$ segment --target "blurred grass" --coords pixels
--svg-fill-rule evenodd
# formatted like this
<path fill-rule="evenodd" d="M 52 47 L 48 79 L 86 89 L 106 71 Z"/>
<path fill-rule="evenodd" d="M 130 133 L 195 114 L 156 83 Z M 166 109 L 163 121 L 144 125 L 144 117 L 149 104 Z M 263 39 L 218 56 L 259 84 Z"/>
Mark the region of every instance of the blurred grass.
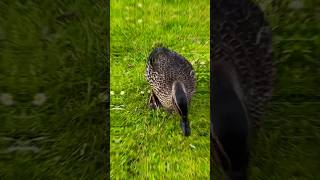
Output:
<path fill-rule="evenodd" d="M 290 0 L 276 1 L 273 7 L 271 1 L 258 0 L 268 19 L 273 29 L 274 57 L 277 69 L 277 77 L 276 86 L 273 99 L 270 105 L 270 110 L 265 117 L 265 121 L 254 148 L 252 164 L 252 179 L 280 179 L 311 180 L 320 179 L 320 153 L 320 115 L 319 111 L 320 107 L 320 80 L 319 82 L 320 72 L 319 56 L 320 51 L 319 47 L 320 41 L 319 31 L 320 13 L 320 4 L 315 1 L 299 0 Z"/>
<path fill-rule="evenodd" d="M 210 162 L 209 130 L 210 122 L 209 99 L 209 82 L 210 78 L 209 63 L 209 6 L 209 1 L 140 1 L 136 0 L 126 1 L 113 0 L 111 4 L 111 39 L 110 43 L 111 51 L 111 58 L 110 65 L 111 77 L 110 86 L 112 95 L 110 108 L 111 126 L 110 130 L 111 142 L 110 154 L 111 162 L 111 179 L 205 179 L 209 178 Z M 175 114 L 171 115 L 166 113 L 163 109 L 151 110 L 147 106 L 150 88 L 144 76 L 148 56 L 154 45 L 159 43 L 185 56 L 194 66 L 197 78 L 197 91 L 192 101 L 190 109 L 191 131 L 192 135 L 188 138 L 182 136 L 179 121 L 179 117 Z"/>
<path fill-rule="evenodd" d="M 107 159 L 106 135 L 107 101 L 106 95 L 107 87 L 107 36 L 107 4 L 103 1 L 34 1 L 6 0 L 0 2 L 0 94 L 1 98 L 0 107 L 0 179 L 93 179 L 107 179 L 106 171 Z"/>
<path fill-rule="evenodd" d="M 277 71 L 277 77 L 273 97 L 268 110 L 264 118 L 264 122 L 252 149 L 252 153 L 250 173 L 250 179 L 265 180 L 281 180 L 285 179 L 300 180 L 316 180 L 320 179 L 320 120 L 320 115 L 319 111 L 320 107 L 320 63 L 319 59 L 320 55 L 320 38 L 319 34 L 320 28 L 320 4 L 315 0 L 285 0 L 279 1 L 257 0 L 252 0 L 259 5 L 264 12 L 266 18 L 272 27 L 273 39 L 274 60 Z M 220 178 L 222 174 L 214 164 L 213 174 Z"/>

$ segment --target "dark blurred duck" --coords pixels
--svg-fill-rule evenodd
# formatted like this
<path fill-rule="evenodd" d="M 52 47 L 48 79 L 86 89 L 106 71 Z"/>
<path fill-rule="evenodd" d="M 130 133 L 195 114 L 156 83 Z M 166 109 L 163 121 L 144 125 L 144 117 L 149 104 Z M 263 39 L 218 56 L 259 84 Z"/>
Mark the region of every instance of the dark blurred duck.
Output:
<path fill-rule="evenodd" d="M 213 20 L 211 26 L 211 57 L 212 61 L 211 66 L 211 78 L 211 136 L 213 148 L 216 153 L 211 155 L 217 161 L 224 173 L 226 179 L 237 180 L 243 180 L 248 179 L 248 173 L 251 139 L 260 125 L 261 119 L 266 107 L 267 101 L 271 98 L 275 73 L 272 61 L 272 40 L 269 26 L 265 20 L 262 11 L 254 4 L 248 0 L 214 0 L 211 11 Z"/>
<path fill-rule="evenodd" d="M 152 108 L 156 108 L 162 106 L 170 111 L 176 111 L 180 115 L 181 119 L 180 123 L 181 125 L 182 131 L 185 136 L 189 136 L 191 132 L 190 126 L 188 118 L 188 106 L 195 91 L 195 85 L 196 81 L 194 72 L 191 64 L 183 57 L 175 52 L 163 47 L 159 47 L 154 49 L 149 56 L 146 72 L 146 77 L 148 81 L 152 88 L 152 92 L 150 97 L 149 106 Z"/>

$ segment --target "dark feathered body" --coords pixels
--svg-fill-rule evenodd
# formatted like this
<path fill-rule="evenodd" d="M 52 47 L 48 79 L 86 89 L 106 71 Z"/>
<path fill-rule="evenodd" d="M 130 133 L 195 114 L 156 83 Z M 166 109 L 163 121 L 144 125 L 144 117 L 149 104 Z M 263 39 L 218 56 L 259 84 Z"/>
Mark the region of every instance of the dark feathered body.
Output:
<path fill-rule="evenodd" d="M 236 75 L 240 82 L 240 87 L 243 94 L 243 101 L 246 106 L 250 120 L 256 128 L 260 123 L 262 113 L 263 114 L 266 103 L 270 98 L 272 94 L 275 71 L 273 67 L 272 58 L 272 45 L 271 30 L 269 25 L 265 20 L 262 12 L 258 6 L 248 0 L 214 0 L 214 10 L 214 19 L 211 31 L 212 37 L 212 56 L 213 61 L 227 61 L 231 63 L 235 69 L 237 74 Z"/>
<path fill-rule="evenodd" d="M 148 81 L 151 86 L 154 93 L 158 99 L 161 103 L 161 105 L 170 110 L 174 110 L 172 98 L 172 89 L 174 81 L 180 81 L 184 84 L 187 95 L 188 103 L 190 102 L 193 95 L 195 91 L 195 85 L 196 81 L 194 72 L 191 64 L 183 57 L 175 52 L 171 51 L 166 48 L 155 48 L 151 53 L 148 60 L 147 68 L 146 73 L 146 77 Z"/>
<path fill-rule="evenodd" d="M 214 0 L 211 12 L 211 61 L 212 59 L 211 68 L 211 91 L 212 95 L 211 104 L 211 136 L 216 154 L 213 158 L 217 160 L 228 178 L 234 180 L 247 179 L 248 173 L 251 132 L 256 130 L 259 126 L 268 101 L 272 94 L 275 72 L 272 61 L 272 40 L 270 27 L 265 20 L 262 12 L 255 4 L 248 0 Z"/>
<path fill-rule="evenodd" d="M 148 61 L 146 73 L 146 77 L 148 81 L 152 88 L 152 92 L 150 97 L 149 106 L 153 108 L 162 106 L 171 111 L 176 111 L 180 115 L 181 119 L 180 123 L 182 131 L 185 136 L 189 136 L 191 133 L 188 117 L 188 106 L 195 91 L 195 87 L 196 81 L 194 72 L 191 64 L 183 57 L 175 52 L 171 51 L 166 48 L 160 47 L 153 50 L 150 55 Z"/>

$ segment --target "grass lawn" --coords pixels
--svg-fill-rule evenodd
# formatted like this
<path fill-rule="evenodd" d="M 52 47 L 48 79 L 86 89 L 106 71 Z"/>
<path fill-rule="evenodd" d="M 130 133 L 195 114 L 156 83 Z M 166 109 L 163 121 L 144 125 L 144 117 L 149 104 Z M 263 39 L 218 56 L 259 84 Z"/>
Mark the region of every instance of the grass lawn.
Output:
<path fill-rule="evenodd" d="M 106 125 L 108 97 L 106 97 L 108 77 L 107 54 L 107 10 L 105 1 L 37 1 L 5 0 L 0 2 L 0 175 L 1 179 L 107 179 L 107 135 Z M 111 0 L 111 68 L 111 104 L 110 108 L 111 124 L 111 179 L 208 179 L 209 173 L 209 45 L 209 1 L 196 0 L 192 1 L 132 1 Z M 315 0 L 295 0 L 295 4 L 290 4 L 291 0 L 283 0 L 275 7 L 271 7 L 270 1 L 258 0 L 273 28 L 275 57 L 278 74 L 274 97 L 253 151 L 251 174 L 253 179 L 271 180 L 290 179 L 313 180 L 320 179 L 320 112 L 320 68 L 319 3 Z M 163 110 L 150 110 L 147 106 L 149 86 L 144 76 L 147 58 L 154 45 L 161 43 L 186 57 L 195 67 L 197 78 L 197 91 L 190 106 L 190 115 L 192 134 L 188 139 L 182 136 L 178 116 L 168 114 Z"/>
<path fill-rule="evenodd" d="M 111 179 L 117 179 L 198 179 L 207 179 L 209 175 L 210 146 L 209 133 L 210 129 L 209 92 L 210 69 L 209 64 L 210 47 L 209 38 L 210 25 L 209 20 L 209 1 L 163 1 L 128 1 L 112 0 L 111 5 L 111 39 L 110 43 L 111 49 L 110 69 L 111 73 L 110 87 L 111 91 L 110 111 L 111 123 L 110 131 L 111 141 L 110 155 L 111 161 Z M 150 88 L 145 78 L 145 69 L 148 56 L 154 45 L 160 43 L 181 54 L 191 62 L 196 72 L 197 80 L 197 91 L 190 106 L 191 136 L 187 138 L 182 135 L 179 116 L 175 114 L 171 115 L 166 113 L 163 109 L 155 110 L 150 110 L 147 106 Z"/>

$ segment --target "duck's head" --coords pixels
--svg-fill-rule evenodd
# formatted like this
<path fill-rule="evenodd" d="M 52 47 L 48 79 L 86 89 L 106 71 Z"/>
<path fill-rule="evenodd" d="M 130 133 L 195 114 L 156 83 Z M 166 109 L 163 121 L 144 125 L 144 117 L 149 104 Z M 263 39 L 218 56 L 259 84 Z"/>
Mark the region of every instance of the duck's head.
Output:
<path fill-rule="evenodd" d="M 172 103 L 175 110 L 180 116 L 181 118 L 180 123 L 182 130 L 182 131 L 185 136 L 189 136 L 191 133 L 191 131 L 188 118 L 188 104 L 187 93 L 184 84 L 180 81 L 176 81 L 173 83 L 172 90 L 172 99 L 173 103 Z"/>

